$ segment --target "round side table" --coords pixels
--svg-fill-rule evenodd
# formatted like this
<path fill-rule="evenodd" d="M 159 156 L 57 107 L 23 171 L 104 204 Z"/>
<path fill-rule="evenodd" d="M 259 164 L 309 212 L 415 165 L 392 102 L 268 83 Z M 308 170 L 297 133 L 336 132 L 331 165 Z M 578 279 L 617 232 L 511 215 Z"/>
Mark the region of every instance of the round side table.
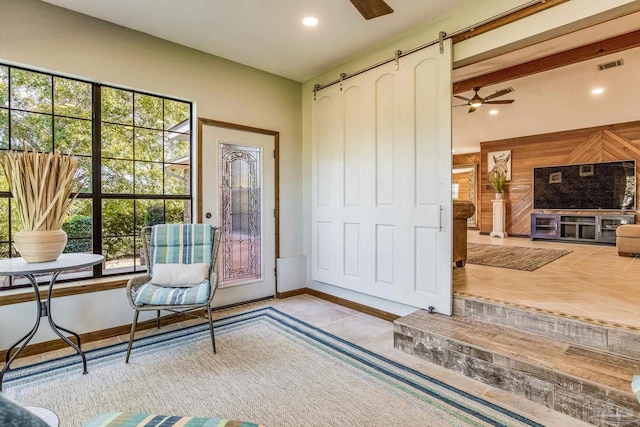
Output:
<path fill-rule="evenodd" d="M 0 374 L 0 393 L 2 389 L 2 380 L 6 372 L 10 370 L 10 365 L 34 336 L 39 327 L 41 318 L 46 316 L 52 329 L 61 339 L 75 350 L 82 357 L 84 374 L 88 373 L 86 357 L 81 348 L 80 336 L 76 333 L 60 326 L 54 322 L 52 315 L 51 304 L 52 290 L 58 276 L 61 272 L 92 266 L 101 263 L 104 259 L 103 255 L 79 253 L 69 253 L 61 255 L 56 261 L 40 263 L 28 263 L 22 258 L 0 259 L 0 276 L 23 276 L 29 281 L 35 293 L 36 307 L 36 316 L 35 323 L 31 331 L 9 348 L 6 353 L 5 364 Z M 35 275 L 51 273 L 46 301 L 41 301 L 40 292 Z M 72 335 L 76 338 L 77 345 L 68 338 L 60 330 Z M 20 347 L 12 354 L 13 349 Z"/>

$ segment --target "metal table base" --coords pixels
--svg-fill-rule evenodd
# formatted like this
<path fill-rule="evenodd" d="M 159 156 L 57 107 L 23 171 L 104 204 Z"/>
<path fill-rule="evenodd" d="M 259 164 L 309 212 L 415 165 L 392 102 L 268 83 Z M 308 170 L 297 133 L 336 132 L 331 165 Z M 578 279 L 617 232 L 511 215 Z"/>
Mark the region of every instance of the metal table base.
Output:
<path fill-rule="evenodd" d="M 21 275 L 27 279 L 34 290 L 36 302 L 36 320 L 34 326 L 30 331 L 7 350 L 5 357 L 5 364 L 0 373 L 0 392 L 2 392 L 2 383 L 5 373 L 10 371 L 10 365 L 24 349 L 34 336 L 40 325 L 40 321 L 42 317 L 47 317 L 51 328 L 65 343 L 71 347 L 81 356 L 83 364 L 83 374 L 88 374 L 86 354 L 81 350 L 81 340 L 78 334 L 55 323 L 52 315 L 51 302 L 53 287 L 59 274 L 67 268 L 60 268 L 62 269 L 50 270 L 52 275 L 48 285 L 48 292 L 46 301 L 42 301 L 40 295 L 38 285 L 34 274 L 22 273 Z M 72 341 L 60 331 L 70 334 L 76 339 L 76 344 Z M 101 255 L 97 262 L 91 261 L 89 264 L 83 263 L 82 266 L 92 265 L 101 262 L 102 258 Z"/>

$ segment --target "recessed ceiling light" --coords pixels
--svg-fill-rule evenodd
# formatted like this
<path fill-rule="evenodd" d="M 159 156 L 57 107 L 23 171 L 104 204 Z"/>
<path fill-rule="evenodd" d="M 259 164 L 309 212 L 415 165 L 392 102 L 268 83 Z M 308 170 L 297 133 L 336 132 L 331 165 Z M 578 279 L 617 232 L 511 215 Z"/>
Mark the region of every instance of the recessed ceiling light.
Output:
<path fill-rule="evenodd" d="M 605 91 L 604 90 L 603 88 L 596 88 L 591 91 L 592 94 L 597 95 L 601 94 Z"/>
<path fill-rule="evenodd" d="M 317 25 L 318 23 L 319 22 L 317 18 L 313 17 L 305 17 L 302 22 L 306 26 L 312 27 Z"/>
<path fill-rule="evenodd" d="M 498 110 L 492 109 L 494 110 L 490 110 L 489 113 L 489 114 L 493 115 L 497 115 L 499 113 Z"/>

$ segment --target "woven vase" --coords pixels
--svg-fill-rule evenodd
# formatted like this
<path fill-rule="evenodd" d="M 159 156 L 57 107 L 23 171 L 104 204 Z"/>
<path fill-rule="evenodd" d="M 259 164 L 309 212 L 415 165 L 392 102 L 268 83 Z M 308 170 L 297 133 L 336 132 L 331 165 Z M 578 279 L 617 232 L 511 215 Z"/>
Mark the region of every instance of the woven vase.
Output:
<path fill-rule="evenodd" d="M 61 230 L 48 230 L 46 231 L 20 231 L 14 237 L 14 243 L 17 250 L 26 262 L 31 263 L 37 263 L 55 261 L 63 251 L 66 245 L 67 239 L 67 235 L 65 231 Z"/>

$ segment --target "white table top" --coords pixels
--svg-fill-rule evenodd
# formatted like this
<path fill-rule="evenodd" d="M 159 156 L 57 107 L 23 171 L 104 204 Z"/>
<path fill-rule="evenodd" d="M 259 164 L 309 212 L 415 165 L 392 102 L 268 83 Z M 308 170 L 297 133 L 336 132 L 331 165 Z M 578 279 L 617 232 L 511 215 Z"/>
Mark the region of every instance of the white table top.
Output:
<path fill-rule="evenodd" d="M 61 255 L 56 261 L 37 263 L 28 263 L 22 258 L 0 259 L 0 275 L 10 276 L 32 274 L 37 274 L 76 269 L 95 265 L 101 263 L 105 258 L 101 255 L 96 254 L 74 253 L 67 253 Z"/>

